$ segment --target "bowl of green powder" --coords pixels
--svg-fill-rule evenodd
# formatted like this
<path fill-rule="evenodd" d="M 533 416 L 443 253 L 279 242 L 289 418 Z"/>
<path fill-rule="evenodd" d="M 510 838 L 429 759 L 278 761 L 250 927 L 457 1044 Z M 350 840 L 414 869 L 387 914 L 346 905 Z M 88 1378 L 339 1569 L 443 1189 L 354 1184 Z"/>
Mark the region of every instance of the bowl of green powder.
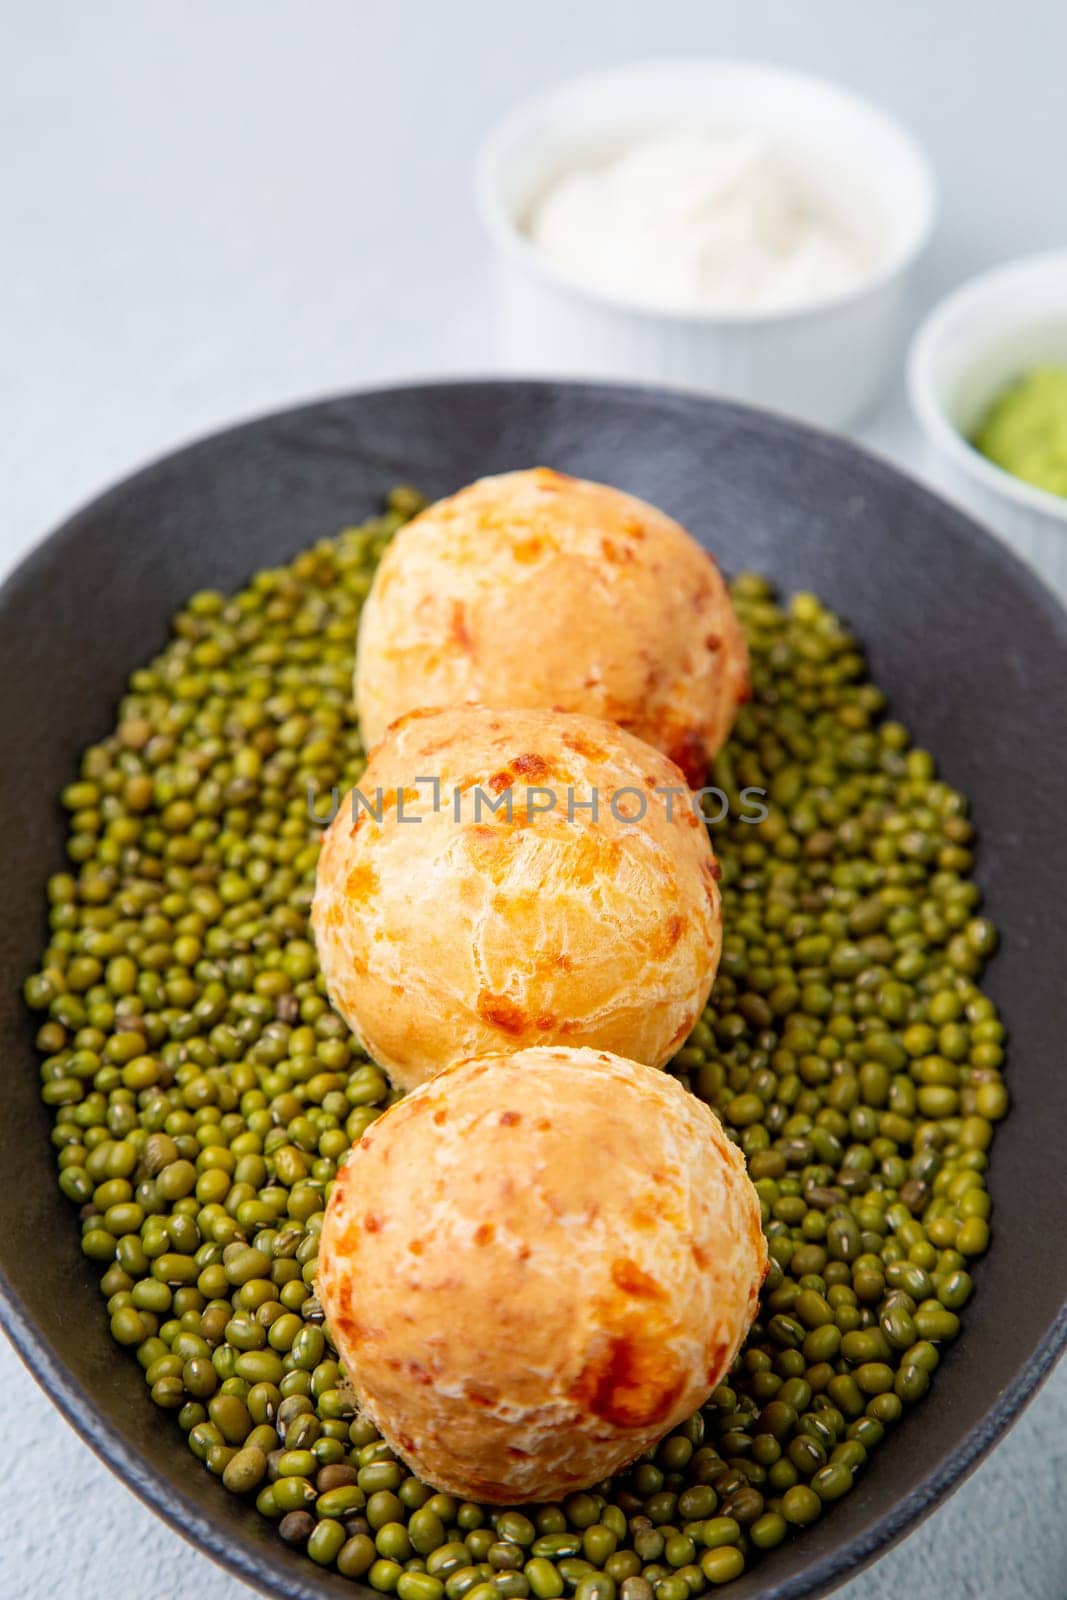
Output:
<path fill-rule="evenodd" d="M 1023 555 L 1061 596 L 1067 600 L 1067 251 L 1018 260 L 969 281 L 939 304 L 918 331 L 909 358 L 909 384 L 913 407 L 933 448 L 952 465 L 959 496 Z"/>

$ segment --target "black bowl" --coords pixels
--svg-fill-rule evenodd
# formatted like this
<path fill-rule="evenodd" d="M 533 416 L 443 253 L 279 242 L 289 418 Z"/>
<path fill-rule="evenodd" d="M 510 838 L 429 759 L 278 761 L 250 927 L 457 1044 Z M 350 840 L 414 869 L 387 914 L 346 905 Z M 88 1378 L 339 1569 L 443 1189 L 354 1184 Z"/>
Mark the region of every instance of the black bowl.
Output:
<path fill-rule="evenodd" d="M 1054 1141 L 1067 1125 L 1062 918 L 1067 765 L 1062 711 L 1067 669 L 1067 615 L 1023 567 L 968 520 L 892 469 L 843 442 L 758 413 L 687 396 L 628 388 L 492 382 L 399 389 L 330 401 L 246 424 L 158 462 L 84 509 L 30 556 L 0 593 L 0 817 L 8 844 L 0 938 L 0 1056 L 4 1072 L 0 1143 L 4 1224 L 0 1232 L 0 1293 L 8 1329 L 23 1358 L 89 1444 L 167 1521 L 241 1576 L 275 1596 L 353 1595 L 353 1586 L 292 1552 L 258 1514 L 226 1493 L 185 1448 L 172 1421 L 151 1405 L 137 1367 L 110 1340 L 94 1268 L 81 1256 L 75 1219 L 58 1193 L 29 1020 L 18 994 L 45 936 L 43 879 L 63 862 L 63 821 L 54 800 L 86 743 L 108 731 L 127 672 L 164 645 L 169 615 L 199 586 L 237 587 L 258 567 L 281 562 L 313 539 L 372 512 L 395 481 L 411 481 L 435 497 L 479 475 L 541 463 L 618 485 L 665 507 L 719 554 L 727 569 L 759 568 L 787 591 L 811 587 L 842 613 L 868 647 L 873 673 L 916 738 L 935 752 L 944 775 L 970 795 L 980 836 L 979 877 L 1004 942 L 987 981 L 1009 1025 L 1012 1113 L 997 1137 L 991 1171 L 995 1243 L 976 1273 L 978 1292 L 927 1401 L 902 1420 L 847 1500 L 730 1589 L 733 1600 L 784 1600 L 826 1589 L 855 1571 L 921 1517 L 971 1469 L 1032 1394 L 1067 1339 L 1067 1172 Z"/>

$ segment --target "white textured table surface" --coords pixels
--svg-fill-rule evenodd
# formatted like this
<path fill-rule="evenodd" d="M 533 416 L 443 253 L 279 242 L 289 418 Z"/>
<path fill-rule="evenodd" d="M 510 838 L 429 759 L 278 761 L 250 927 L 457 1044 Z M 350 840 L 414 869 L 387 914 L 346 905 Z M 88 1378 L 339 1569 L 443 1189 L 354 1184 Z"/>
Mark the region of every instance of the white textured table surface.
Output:
<path fill-rule="evenodd" d="M 545 0 L 523 9 L 488 0 L 386 6 L 383 0 L 253 0 L 27 5 L 0 0 L 0 473 L 4 486 L 0 573 L 73 506 L 147 458 L 227 421 L 303 397 L 400 378 L 493 369 L 484 251 L 469 198 L 468 168 L 479 133 L 516 95 L 574 70 L 651 55 L 733 54 L 787 61 L 852 83 L 904 117 L 928 146 L 943 182 L 944 220 L 922 284 L 924 302 L 985 263 L 1064 243 L 1063 152 L 1067 145 L 1067 10 L 1043 0 L 857 5 L 854 0 L 771 0 L 745 6 L 714 0 Z M 31 1600 L 173 1600 L 247 1600 L 249 1592 L 173 1536 L 88 1454 L 0 1339 L 0 1596 Z M 1067 1531 L 1061 1504 L 1067 1465 L 1067 1368 L 1059 1369 L 1022 1420 L 967 1484 L 915 1534 L 842 1592 L 847 1599 L 1062 1600 L 1067 1596 Z M 941 476 L 908 420 L 901 388 L 862 435 L 937 482 Z"/>

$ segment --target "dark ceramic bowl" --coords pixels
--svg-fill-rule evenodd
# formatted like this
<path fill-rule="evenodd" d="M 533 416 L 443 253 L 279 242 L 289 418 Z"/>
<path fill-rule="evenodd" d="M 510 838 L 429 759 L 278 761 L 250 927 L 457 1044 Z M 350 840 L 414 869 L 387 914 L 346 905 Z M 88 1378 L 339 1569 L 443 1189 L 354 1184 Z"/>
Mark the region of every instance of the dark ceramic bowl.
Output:
<path fill-rule="evenodd" d="M 980 837 L 978 875 L 1004 943 L 987 980 L 1009 1026 L 1012 1113 L 997 1136 L 991 1171 L 995 1242 L 975 1273 L 978 1291 L 927 1401 L 903 1419 L 845 1501 L 730 1589 L 731 1600 L 779 1600 L 824 1591 L 861 1567 L 938 1502 L 971 1469 L 1034 1392 L 1067 1338 L 1067 1165 L 1050 1142 L 1067 1128 L 1066 1016 L 1061 907 L 1065 886 L 1067 615 L 1023 567 L 968 520 L 884 464 L 840 441 L 761 414 L 693 397 L 635 389 L 524 383 L 461 383 L 357 395 L 270 417 L 197 444 L 148 468 L 78 514 L 29 557 L 0 593 L 0 813 L 6 845 L 0 943 L 1 1174 L 0 1289 L 8 1330 L 24 1359 L 87 1442 L 168 1522 L 238 1574 L 276 1597 L 353 1596 L 353 1586 L 294 1553 L 253 1509 L 230 1497 L 186 1449 L 173 1422 L 152 1406 L 133 1360 L 111 1342 L 94 1269 L 80 1254 L 76 1221 L 57 1190 L 48 1115 L 40 1102 L 32 1026 L 19 1001 L 20 985 L 43 944 L 43 879 L 63 861 L 63 821 L 54 800 L 86 743 L 108 731 L 127 672 L 164 645 L 169 617 L 195 587 L 238 587 L 256 568 L 285 560 L 314 538 L 373 512 L 392 483 L 410 480 L 435 497 L 479 475 L 541 463 L 622 486 L 671 511 L 732 568 L 762 569 L 786 591 L 811 587 L 842 613 L 868 646 L 873 673 L 914 735 L 934 752 L 946 777 L 971 797 Z"/>

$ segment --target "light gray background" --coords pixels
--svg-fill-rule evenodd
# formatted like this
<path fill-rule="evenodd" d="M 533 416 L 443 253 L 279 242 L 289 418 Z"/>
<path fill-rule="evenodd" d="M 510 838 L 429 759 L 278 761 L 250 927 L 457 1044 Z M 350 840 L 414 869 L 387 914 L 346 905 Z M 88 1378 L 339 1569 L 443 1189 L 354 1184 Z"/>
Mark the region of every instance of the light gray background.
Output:
<path fill-rule="evenodd" d="M 651 55 L 737 54 L 799 64 L 868 92 L 904 118 L 928 147 L 942 180 L 944 213 L 916 309 L 982 265 L 1067 242 L 1065 187 L 1067 11 L 1057 0 L 894 0 L 748 0 L 558 0 L 388 4 L 386 0 L 199 0 L 32 4 L 0 1 L 0 572 L 73 506 L 145 460 L 219 424 L 304 397 L 401 378 L 492 370 L 494 361 L 485 255 L 468 192 L 471 156 L 482 129 L 518 95 L 574 70 Z M 137 1503 L 83 1448 L 0 1339 L 0 1597 L 89 1600 L 247 1599 L 250 1593 L 186 1546 Z M 961 1491 L 909 1539 L 842 1592 L 847 1599 L 1062 1600 L 1067 1594 L 1067 1530 L 1059 1492 L 1067 1474 L 1067 1368 L 1058 1371 L 1011 1434 Z M 921 446 L 899 387 L 860 436 L 937 482 L 942 472 Z"/>

